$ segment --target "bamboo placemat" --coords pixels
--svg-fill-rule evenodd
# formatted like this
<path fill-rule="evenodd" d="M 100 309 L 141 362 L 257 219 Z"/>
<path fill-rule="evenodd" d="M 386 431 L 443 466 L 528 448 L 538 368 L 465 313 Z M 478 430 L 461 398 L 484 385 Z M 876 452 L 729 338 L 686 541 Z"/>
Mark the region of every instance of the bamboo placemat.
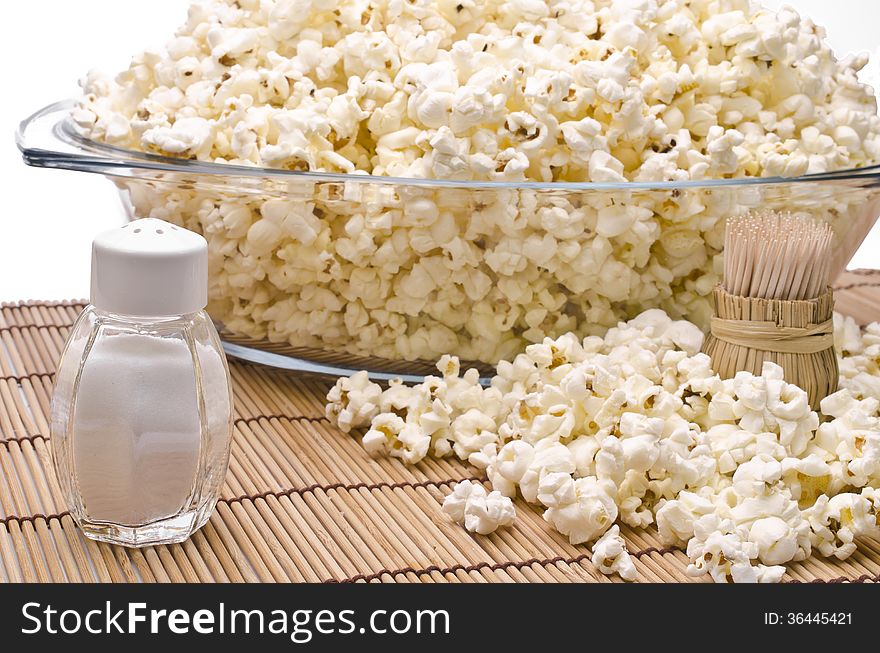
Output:
<path fill-rule="evenodd" d="M 516 524 L 488 536 L 472 536 L 440 512 L 440 503 L 459 479 L 482 479 L 480 471 L 456 460 L 426 460 L 412 468 L 392 459 L 370 459 L 356 436 L 340 433 L 322 416 L 327 381 L 304 380 L 288 373 L 230 360 L 235 398 L 234 438 L 229 474 L 215 513 L 207 525 L 185 544 L 131 550 L 93 542 L 81 536 L 65 507 L 52 469 L 47 420 L 54 371 L 68 331 L 83 305 L 75 302 L 36 302 L 0 305 L 0 582 L 93 582 L 357 581 L 362 582 L 620 582 L 618 578 L 604 576 L 591 565 L 588 547 L 571 545 L 544 522 L 539 511 L 518 499 Z M 785 580 L 795 582 L 880 581 L 880 541 L 862 541 L 856 554 L 842 563 L 818 557 L 790 565 Z M 685 576 L 687 558 L 680 549 L 662 546 L 654 530 L 622 530 L 643 582 L 709 582 Z M 837 308 L 864 322 L 880 319 L 880 272 L 845 273 L 837 283 Z"/>

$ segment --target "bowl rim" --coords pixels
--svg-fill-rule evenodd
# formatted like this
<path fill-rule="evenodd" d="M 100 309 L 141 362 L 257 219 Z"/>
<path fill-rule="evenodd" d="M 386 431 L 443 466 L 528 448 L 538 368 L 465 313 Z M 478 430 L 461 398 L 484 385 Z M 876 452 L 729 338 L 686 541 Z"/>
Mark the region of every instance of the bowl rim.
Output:
<path fill-rule="evenodd" d="M 301 171 L 194 160 L 165 156 L 119 147 L 93 140 L 79 133 L 74 126 L 69 112 L 78 104 L 76 99 L 66 99 L 47 105 L 21 121 L 15 135 L 16 143 L 26 164 L 36 167 L 57 168 L 111 174 L 114 170 L 139 169 L 163 172 L 230 177 L 246 177 L 315 183 L 321 182 L 382 184 L 387 185 L 483 190 L 611 191 L 640 191 L 760 186 L 764 185 L 857 180 L 880 184 L 880 163 L 871 166 L 785 178 L 780 176 L 653 182 L 549 182 L 527 181 L 481 181 L 383 176 L 366 173 L 345 173 Z M 44 123 L 57 116 L 47 135 L 51 149 L 32 145 L 33 131 L 38 123 Z"/>

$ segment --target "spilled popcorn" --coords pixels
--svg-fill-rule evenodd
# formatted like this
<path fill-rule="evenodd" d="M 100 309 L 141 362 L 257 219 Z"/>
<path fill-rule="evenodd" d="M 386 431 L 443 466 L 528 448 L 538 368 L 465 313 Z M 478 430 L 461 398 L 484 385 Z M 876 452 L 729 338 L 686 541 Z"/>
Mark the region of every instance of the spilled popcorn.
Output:
<path fill-rule="evenodd" d="M 767 362 L 760 377 L 745 372 L 723 381 L 711 370 L 709 357 L 701 353 L 702 331 L 687 321 L 674 321 L 661 310 L 651 310 L 598 336 L 581 339 L 571 334 L 529 346 L 512 360 L 500 362 L 489 386 L 481 386 L 476 369 L 461 373 L 457 357 L 443 356 L 437 366 L 440 373 L 411 388 L 394 382 L 385 391 L 362 372 L 339 380 L 328 396 L 327 415 L 345 431 L 368 428 L 363 443 L 372 454 L 394 456 L 412 464 L 427 456 L 455 456 L 485 470 L 493 491 L 487 494 L 480 484 L 458 483 L 443 510 L 474 532 L 488 532 L 513 520 L 513 507 L 499 501 L 520 494 L 527 502 L 544 507 L 544 519 L 574 544 L 593 543 L 593 561 L 600 570 L 631 580 L 636 572 L 616 524 L 657 528 L 663 542 L 686 549 L 689 576 L 710 575 L 716 582 L 779 582 L 788 562 L 807 559 L 812 553 L 844 559 L 855 551 L 857 538 L 880 536 L 880 322 L 861 330 L 851 319 L 835 315 L 835 341 L 841 361 L 840 390 L 821 402 L 821 415 L 811 410 L 805 391 L 784 381 L 781 367 Z"/>
<path fill-rule="evenodd" d="M 495 490 L 488 493 L 481 484 L 471 481 L 463 481 L 456 484 L 452 491 L 444 500 L 442 510 L 455 521 L 463 524 L 468 531 L 483 535 L 487 535 L 504 526 L 509 526 L 515 521 L 516 513 L 512 500 L 508 497 Z"/>
<path fill-rule="evenodd" d="M 634 581 L 637 577 L 637 570 L 627 550 L 625 542 L 619 532 L 619 526 L 615 524 L 592 546 L 592 562 L 603 574 L 610 575 L 616 573 L 626 581 Z"/>

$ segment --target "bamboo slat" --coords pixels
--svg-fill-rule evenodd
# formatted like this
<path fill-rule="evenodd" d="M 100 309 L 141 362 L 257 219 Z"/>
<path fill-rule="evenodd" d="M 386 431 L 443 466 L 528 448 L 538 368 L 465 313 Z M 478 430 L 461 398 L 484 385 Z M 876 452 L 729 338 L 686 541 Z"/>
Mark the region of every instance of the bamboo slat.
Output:
<path fill-rule="evenodd" d="M 82 537 L 65 507 L 51 464 L 48 417 L 53 375 L 67 334 L 82 307 L 82 301 L 0 304 L 0 582 L 254 582 L 394 582 L 437 583 L 534 582 L 620 582 L 620 578 L 603 576 L 592 565 L 587 547 L 573 546 L 544 522 L 539 511 L 518 500 L 516 523 L 489 536 L 473 536 L 446 518 L 439 509 L 445 495 L 462 479 L 485 481 L 480 471 L 456 460 L 426 460 L 411 468 L 394 459 L 371 459 L 364 452 L 356 436 L 340 433 L 324 416 L 323 403 L 329 382 L 231 360 L 235 405 L 234 435 L 230 470 L 214 515 L 207 525 L 186 543 L 136 550 L 95 543 Z M 868 540 L 845 562 L 816 557 L 790 565 L 785 580 L 792 582 L 880 582 L 880 542 Z M 680 549 L 664 547 L 654 530 L 623 529 L 642 582 L 708 582 L 686 576 L 687 557 Z M 880 319 L 880 272 L 861 271 L 844 274 L 836 283 L 837 308 L 864 323 Z"/>

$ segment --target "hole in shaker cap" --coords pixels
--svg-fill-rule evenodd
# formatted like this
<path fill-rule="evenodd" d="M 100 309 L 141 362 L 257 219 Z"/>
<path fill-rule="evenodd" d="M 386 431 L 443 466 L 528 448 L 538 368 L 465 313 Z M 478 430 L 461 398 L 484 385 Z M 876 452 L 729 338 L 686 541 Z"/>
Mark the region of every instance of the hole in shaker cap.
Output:
<path fill-rule="evenodd" d="M 161 229 L 157 229 L 155 233 L 160 235 L 164 234 L 164 231 Z"/>
<path fill-rule="evenodd" d="M 135 233 L 140 233 L 141 231 L 141 229 L 139 228 L 137 228 L 132 231 Z"/>

